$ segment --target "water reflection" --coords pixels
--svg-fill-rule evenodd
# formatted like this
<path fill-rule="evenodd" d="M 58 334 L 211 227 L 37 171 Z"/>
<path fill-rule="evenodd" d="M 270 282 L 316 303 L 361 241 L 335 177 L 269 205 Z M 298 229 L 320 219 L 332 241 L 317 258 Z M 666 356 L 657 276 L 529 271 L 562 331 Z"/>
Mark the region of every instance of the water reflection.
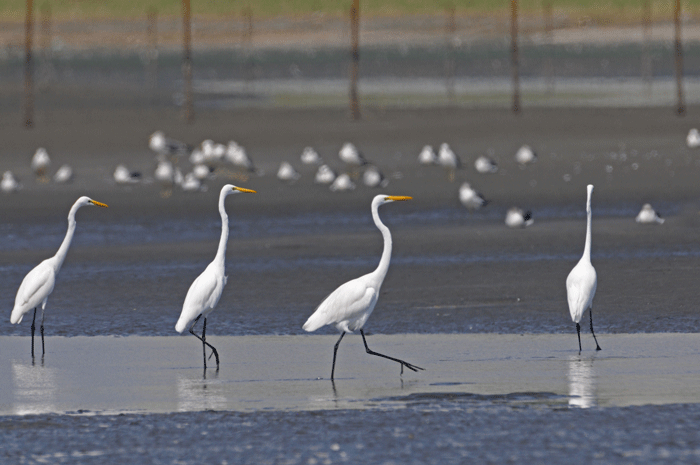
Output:
<path fill-rule="evenodd" d="M 38 365 L 28 365 L 19 361 L 12 360 L 12 368 L 14 388 L 14 413 L 20 415 L 45 413 L 56 411 L 56 369 L 44 367 L 43 362 Z"/>
<path fill-rule="evenodd" d="M 195 376 L 187 376 L 187 374 L 178 375 L 177 383 L 178 411 L 219 410 L 226 408 L 226 398 L 224 395 L 223 386 L 218 380 L 218 371 L 210 380 L 205 377 Z"/>
<path fill-rule="evenodd" d="M 573 356 L 569 361 L 568 373 L 569 391 L 569 407 L 589 408 L 597 405 L 595 379 L 595 374 L 593 370 L 593 359 L 582 360 L 577 356 Z"/>

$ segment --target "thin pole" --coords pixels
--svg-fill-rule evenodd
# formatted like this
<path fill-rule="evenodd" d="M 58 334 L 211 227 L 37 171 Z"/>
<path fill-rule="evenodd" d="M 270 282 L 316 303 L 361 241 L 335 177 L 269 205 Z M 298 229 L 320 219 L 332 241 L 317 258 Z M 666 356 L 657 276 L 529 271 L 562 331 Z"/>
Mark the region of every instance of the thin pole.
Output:
<path fill-rule="evenodd" d="M 351 31 L 351 54 L 350 77 L 350 108 L 352 119 L 359 120 L 361 116 L 359 106 L 357 84 L 359 72 L 359 0 L 354 0 L 350 9 Z"/>
<path fill-rule="evenodd" d="M 680 0 L 676 0 L 675 3 L 674 13 L 675 35 L 675 68 L 677 87 L 677 107 L 676 111 L 679 116 L 684 116 L 685 110 L 683 91 L 683 61 L 681 35 L 681 24 L 680 20 L 681 6 Z"/>
<path fill-rule="evenodd" d="M 521 111 L 520 98 L 519 73 L 518 44 L 518 0 L 511 0 L 511 63 L 513 87 L 513 96 L 512 111 L 517 114 Z"/>
<path fill-rule="evenodd" d="M 646 0 L 643 5 L 642 14 L 642 24 L 643 42 L 642 49 L 641 72 L 642 81 L 646 84 L 647 93 L 650 93 L 652 85 L 652 62 L 650 54 L 651 24 L 651 5 L 649 0 Z"/>
<path fill-rule="evenodd" d="M 544 68 L 546 92 L 550 96 L 554 94 L 555 81 L 554 77 L 553 48 L 553 23 L 552 4 L 548 2 L 543 5 L 544 19 L 544 35 L 546 51 L 547 51 L 545 59 Z"/>
<path fill-rule="evenodd" d="M 25 62 L 24 85 L 24 113 L 23 124 L 28 129 L 33 128 L 33 111 L 34 107 L 33 88 L 33 71 L 32 48 L 33 24 L 33 0 L 26 0 L 25 33 Z"/>
<path fill-rule="evenodd" d="M 455 91 L 455 59 L 454 52 L 455 46 L 454 44 L 456 28 L 455 15 L 455 5 L 448 5 L 446 12 L 447 17 L 446 24 L 447 46 L 447 56 L 445 65 L 446 77 L 446 88 L 448 101 L 450 104 L 454 103 Z"/>
<path fill-rule="evenodd" d="M 191 43 L 190 0 L 182 0 L 183 20 L 183 65 L 184 95 L 185 97 L 183 113 L 184 118 L 187 123 L 192 123 L 194 120 L 194 115 L 192 89 L 192 74 L 191 51 Z"/>

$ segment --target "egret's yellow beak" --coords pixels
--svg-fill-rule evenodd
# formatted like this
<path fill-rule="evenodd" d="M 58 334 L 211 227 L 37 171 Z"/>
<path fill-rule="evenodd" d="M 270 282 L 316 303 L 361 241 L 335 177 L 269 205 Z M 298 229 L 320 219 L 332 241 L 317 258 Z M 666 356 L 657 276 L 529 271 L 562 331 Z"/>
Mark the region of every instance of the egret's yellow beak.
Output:
<path fill-rule="evenodd" d="M 241 192 L 248 193 L 256 193 L 256 191 L 255 190 L 238 187 L 237 186 L 232 189 L 237 190 Z"/>
<path fill-rule="evenodd" d="M 91 200 L 90 199 L 90 203 L 97 206 L 107 208 L 108 206 L 108 205 L 97 201 Z"/>
<path fill-rule="evenodd" d="M 398 201 L 405 201 L 410 200 L 413 198 L 409 196 L 388 196 L 384 198 L 387 200 Z"/>

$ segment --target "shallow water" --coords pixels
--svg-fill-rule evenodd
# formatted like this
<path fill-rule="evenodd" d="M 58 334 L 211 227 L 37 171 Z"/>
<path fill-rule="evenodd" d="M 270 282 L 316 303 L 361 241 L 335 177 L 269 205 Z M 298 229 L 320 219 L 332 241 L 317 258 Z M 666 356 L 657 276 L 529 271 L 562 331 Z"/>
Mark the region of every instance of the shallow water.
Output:
<path fill-rule="evenodd" d="M 696 432 L 700 423 L 698 335 L 664 334 L 599 336 L 602 352 L 594 352 L 589 336 L 584 339 L 584 351 L 579 356 L 574 335 L 409 335 L 367 337 L 371 348 L 422 365 L 426 371 L 401 375 L 395 363 L 365 354 L 358 336 L 347 336 L 340 347 L 334 384 L 328 378 L 334 336 L 209 337 L 221 354 L 221 369 L 203 372 L 199 342 L 190 337 L 103 337 L 47 338 L 47 355 L 31 363 L 28 338 L 0 337 L 4 377 L 0 378 L 0 453 L 15 462 L 100 463 L 126 460 L 131 463 L 338 463 L 364 461 L 375 463 L 440 463 L 473 460 L 485 463 L 525 462 L 610 463 L 696 463 L 700 455 L 700 442 Z"/>

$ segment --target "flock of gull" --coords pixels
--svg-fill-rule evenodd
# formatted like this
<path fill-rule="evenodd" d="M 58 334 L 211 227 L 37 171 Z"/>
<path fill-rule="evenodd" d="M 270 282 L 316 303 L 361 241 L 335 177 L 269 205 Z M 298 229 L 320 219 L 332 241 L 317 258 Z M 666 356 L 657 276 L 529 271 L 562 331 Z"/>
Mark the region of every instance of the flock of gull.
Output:
<path fill-rule="evenodd" d="M 187 192 L 204 192 L 208 190 L 207 181 L 219 175 L 232 179 L 246 181 L 250 175 L 264 175 L 263 171 L 256 167 L 243 146 L 234 141 L 223 144 L 207 139 L 194 148 L 182 142 L 168 137 L 161 131 L 156 131 L 149 137 L 148 146 L 155 155 L 155 166 L 152 178 L 146 178 L 139 172 L 130 170 L 123 164 L 118 164 L 113 173 L 114 183 L 121 185 L 155 182 L 161 186 L 161 197 L 169 197 L 176 187 Z M 327 186 L 331 192 L 353 191 L 359 182 L 370 188 L 387 187 L 389 180 L 376 165 L 368 161 L 352 142 L 347 142 L 339 149 L 338 156 L 345 166 L 345 172 L 338 173 L 328 165 L 313 147 L 305 147 L 299 157 L 302 165 L 315 167 L 314 183 Z M 446 143 L 442 143 L 436 152 L 431 145 L 425 145 L 418 155 L 418 163 L 423 166 L 435 165 L 444 168 L 450 183 L 455 180 L 457 170 L 464 168 L 459 156 Z M 49 178 L 48 172 L 51 162 L 47 150 L 40 146 L 31 159 L 31 168 L 38 182 L 63 184 L 73 182 L 73 169 L 65 163 Z M 489 201 L 468 182 L 463 182 L 458 190 L 459 202 L 470 211 L 476 211 L 488 205 Z M 524 228 L 534 223 L 532 213 L 514 205 L 506 212 L 505 223 L 509 228 Z M 290 161 L 282 161 L 275 175 L 281 182 L 292 183 L 303 177 Z M 481 175 L 497 174 L 499 167 L 495 160 L 487 155 L 479 155 L 474 162 L 474 170 Z M 537 162 L 537 154 L 529 145 L 522 145 L 515 154 L 513 159 L 522 168 Z M 654 223 L 661 224 L 665 221 L 654 210 L 650 204 L 645 204 L 635 219 L 639 223 Z M 5 171 L 0 182 L 0 192 L 9 193 L 21 189 L 22 185 L 10 171 Z M 700 131 L 691 128 L 685 140 L 689 148 L 700 148 Z M 189 172 L 183 173 L 181 158 L 186 158 L 192 168 Z"/>

